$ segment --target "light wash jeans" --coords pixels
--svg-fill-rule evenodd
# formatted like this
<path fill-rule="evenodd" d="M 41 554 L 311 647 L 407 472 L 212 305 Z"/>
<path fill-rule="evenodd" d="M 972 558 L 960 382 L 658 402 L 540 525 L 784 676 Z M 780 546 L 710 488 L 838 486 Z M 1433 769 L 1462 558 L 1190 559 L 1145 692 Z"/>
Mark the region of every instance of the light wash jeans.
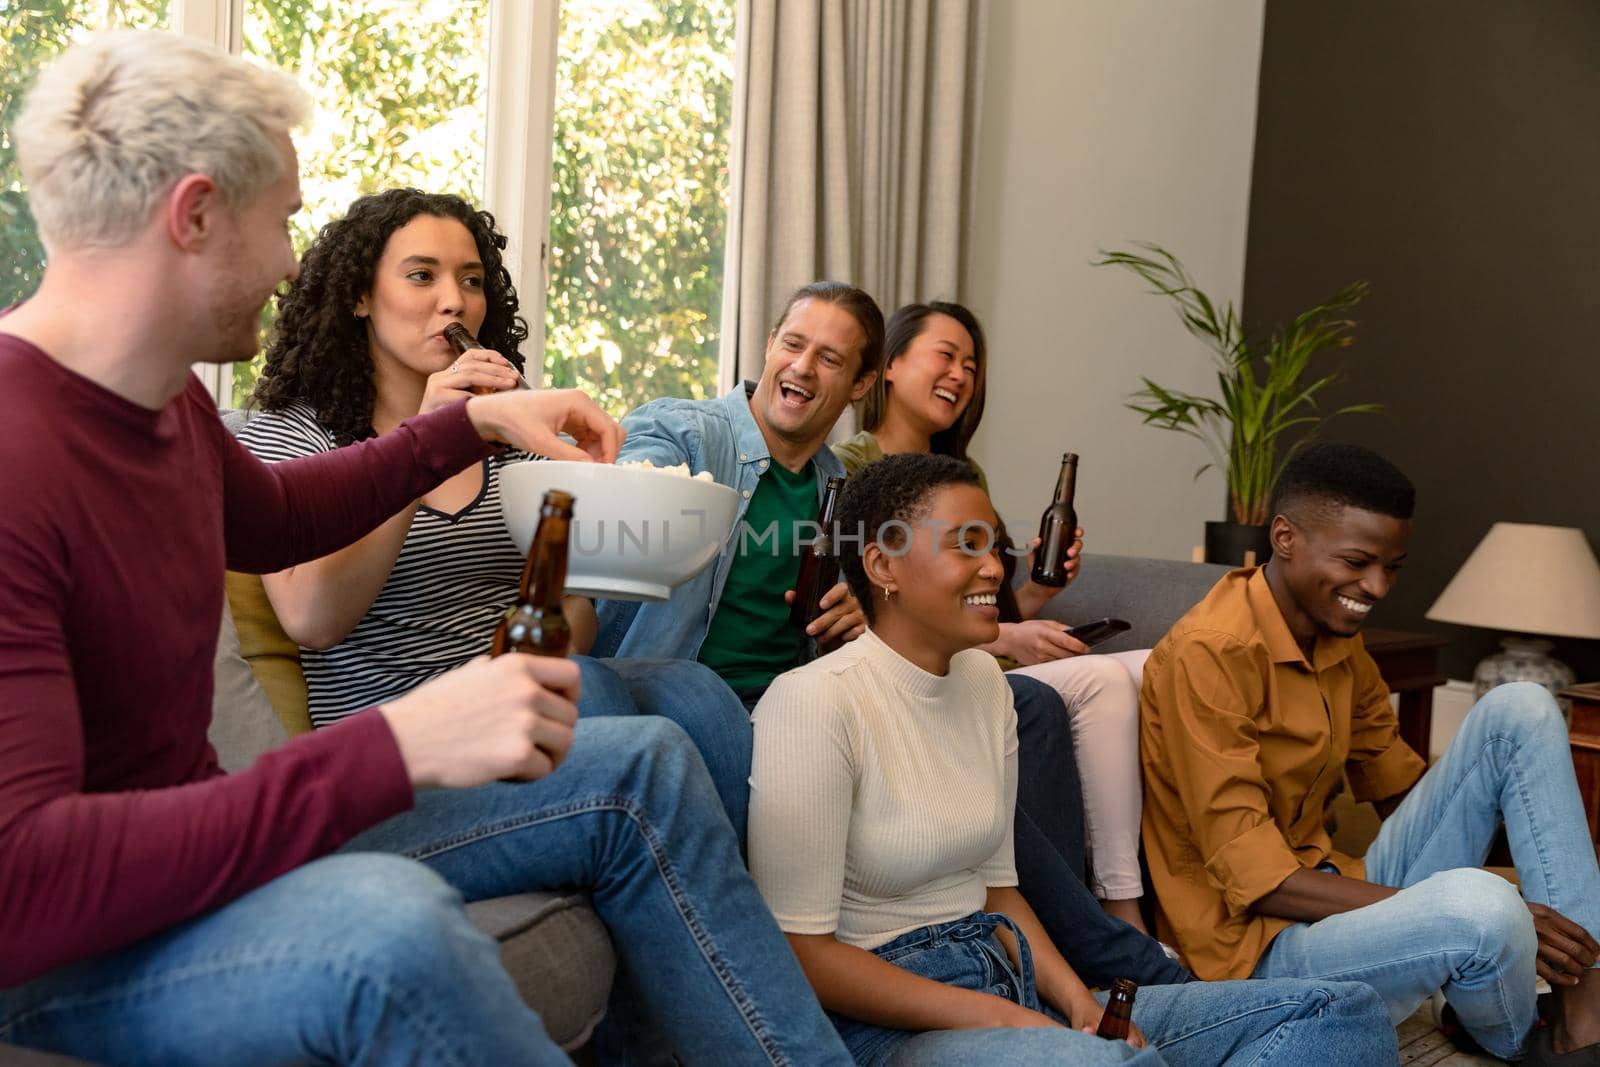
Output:
<path fill-rule="evenodd" d="M 287 873 L 220 909 L 132 946 L 60 969 L 18 987 L 0 991 L 0 1040 L 113 1065 L 171 1067 L 266 1067 L 294 1064 L 567 1064 L 499 963 L 498 946 L 466 921 L 459 894 L 424 866 L 397 857 L 366 854 L 327 857 Z"/>
<path fill-rule="evenodd" d="M 1408 1016 L 1441 987 L 1467 1030 L 1494 1056 L 1513 1058 L 1535 1020 L 1536 936 L 1525 900 L 1548 905 L 1600 937 L 1600 875 L 1576 784 L 1566 730 L 1554 699 L 1540 685 L 1515 683 L 1493 689 L 1470 712 L 1438 764 L 1425 775 L 1383 827 L 1366 857 L 1368 880 L 1403 890 L 1384 901 L 1313 923 L 1291 926 L 1278 935 L 1256 968 L 1256 977 L 1296 976 L 1364 981 L 1381 993 L 1395 1022 Z M 1507 881 L 1481 869 L 1502 818 L 1522 888 L 1522 895 Z"/>
<path fill-rule="evenodd" d="M 918 1033 L 879 1027 L 835 1015 L 834 1021 L 857 1063 L 866 1067 L 943 1067 L 1015 1063 L 1186 1065 L 1213 1067 L 1220 1064 L 1384 1064 L 1398 1062 L 1396 1037 L 1378 995 L 1361 983 L 1289 980 L 1227 982 L 1141 987 L 1132 1016 L 1150 1044 L 1144 1051 L 1065 1028 L 943 1030 Z M 1008 918 L 983 911 L 960 920 L 914 930 L 875 950 L 881 958 L 925 978 L 998 996 L 1040 1011 L 1029 945 Z M 1021 947 L 1021 968 L 1015 966 L 994 932 L 1002 924 L 1011 930 Z M 1045 1013 L 1064 1023 L 1053 1009 Z"/>
<path fill-rule="evenodd" d="M 708 666 L 689 660 L 630 658 L 597 659 L 577 655 L 581 678 L 580 714 L 585 717 L 640 715 L 660 716 L 677 723 L 687 733 L 704 760 L 719 798 L 743 848 L 746 830 L 753 737 L 750 716 L 738 697 Z"/>
<path fill-rule="evenodd" d="M 556 887 L 587 887 L 623 961 L 650 975 L 641 1008 L 689 1064 L 838 1064 L 850 1061 L 741 862 L 738 847 L 697 752 L 674 723 L 647 718 L 581 720 L 567 761 L 541 782 L 419 792 L 416 808 L 359 836 L 346 853 L 301 867 L 217 911 L 143 942 L 0 992 L 0 1040 L 67 1052 L 104 1063 L 218 1067 L 290 1063 L 504 1065 L 566 1063 L 500 965 L 497 946 L 465 920 L 460 901 Z"/>

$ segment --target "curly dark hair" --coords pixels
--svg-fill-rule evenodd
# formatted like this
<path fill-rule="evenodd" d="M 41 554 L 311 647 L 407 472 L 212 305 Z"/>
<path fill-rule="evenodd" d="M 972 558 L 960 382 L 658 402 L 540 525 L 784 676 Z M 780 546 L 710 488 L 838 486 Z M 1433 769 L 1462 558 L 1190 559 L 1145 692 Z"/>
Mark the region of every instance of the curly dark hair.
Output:
<path fill-rule="evenodd" d="M 976 470 L 967 462 L 935 453 L 903 453 L 889 455 L 864 467 L 845 484 L 836 509 L 838 562 L 850 590 L 861 605 L 869 623 L 876 619 L 871 584 L 867 577 L 862 559 L 866 546 L 878 542 L 888 548 L 898 548 L 904 541 L 901 524 L 909 525 L 925 515 L 935 491 L 948 485 L 981 485 Z"/>
<path fill-rule="evenodd" d="M 505 355 L 521 372 L 524 362 L 519 346 L 530 335 L 526 322 L 518 313 L 518 297 L 501 255 L 507 243 L 489 212 L 477 210 L 459 196 L 399 188 L 357 199 L 343 217 L 325 225 L 302 259 L 299 277 L 278 299 L 276 316 L 263 370 L 250 401 L 265 410 L 281 409 L 295 402 L 305 402 L 341 445 L 373 436 L 372 417 L 376 396 L 365 322 L 352 313 L 360 298 L 371 290 L 379 260 L 392 234 L 420 214 L 459 220 L 472 235 L 485 270 L 486 315 L 477 337 L 483 346 Z"/>

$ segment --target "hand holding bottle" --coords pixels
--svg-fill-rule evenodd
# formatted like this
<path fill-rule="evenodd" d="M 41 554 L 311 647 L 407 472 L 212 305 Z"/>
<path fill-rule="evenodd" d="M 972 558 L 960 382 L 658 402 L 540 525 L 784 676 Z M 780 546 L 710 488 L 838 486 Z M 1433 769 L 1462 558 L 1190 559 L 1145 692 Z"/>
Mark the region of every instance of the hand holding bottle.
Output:
<path fill-rule="evenodd" d="M 490 394 L 515 388 L 521 379 L 510 363 L 498 353 L 479 347 L 446 369 L 429 375 L 418 413 L 424 413 L 469 396 Z"/>
<path fill-rule="evenodd" d="M 508 654 L 495 659 L 479 657 L 420 686 L 378 709 L 388 722 L 413 787 L 439 787 L 466 788 L 502 779 L 532 780 L 544 777 L 560 765 L 572 743 L 579 691 L 579 667 L 572 660 Z"/>

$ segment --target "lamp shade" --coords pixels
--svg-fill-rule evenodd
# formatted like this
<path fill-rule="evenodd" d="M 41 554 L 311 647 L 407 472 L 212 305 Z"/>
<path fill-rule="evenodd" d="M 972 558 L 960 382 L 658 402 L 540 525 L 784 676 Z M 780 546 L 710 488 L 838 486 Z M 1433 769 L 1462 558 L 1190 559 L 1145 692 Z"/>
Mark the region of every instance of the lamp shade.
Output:
<path fill-rule="evenodd" d="M 1513 632 L 1600 640 L 1600 565 L 1580 529 L 1500 522 L 1494 524 L 1425 615 L 1431 620 Z"/>

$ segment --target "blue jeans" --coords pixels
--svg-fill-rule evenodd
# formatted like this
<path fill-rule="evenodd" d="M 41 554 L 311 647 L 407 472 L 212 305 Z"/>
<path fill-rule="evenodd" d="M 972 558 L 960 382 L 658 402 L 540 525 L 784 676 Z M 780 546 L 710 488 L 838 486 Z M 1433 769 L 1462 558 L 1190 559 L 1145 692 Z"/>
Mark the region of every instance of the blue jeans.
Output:
<path fill-rule="evenodd" d="M 1380 999 L 1369 987 L 1356 983 L 1283 980 L 1268 982 L 1227 982 L 1141 987 L 1132 1016 L 1150 1044 L 1144 1051 L 1063 1028 L 945 1030 L 917 1033 L 879 1027 L 835 1015 L 834 1021 L 858 1065 L 877 1067 L 938 1067 L 990 1063 L 1185 1064 L 1208 1067 L 1220 1064 L 1395 1063 L 1398 1058 L 1396 1038 Z M 959 920 L 912 931 L 875 950 L 881 958 L 925 978 L 1002 997 L 1040 1011 L 1030 951 L 1026 941 L 1005 916 L 980 912 Z M 1021 947 L 1021 967 L 1015 965 L 994 933 L 1001 924 L 1011 929 Z M 1060 1014 L 1048 1008 L 1045 1013 L 1063 1023 Z"/>
<path fill-rule="evenodd" d="M 1051 939 L 1081 977 L 1091 985 L 1108 987 L 1115 978 L 1127 976 L 1142 986 L 1184 983 L 1192 976 L 1163 952 L 1156 941 L 1106 912 L 1085 885 L 1085 838 L 1081 789 L 1069 719 L 1057 690 L 1033 677 L 1007 673 L 1018 718 L 1018 793 L 1014 826 L 1014 852 L 1020 890 Z"/>
<path fill-rule="evenodd" d="M 662 1059 L 670 1047 L 687 1064 L 823 1064 L 849 1061 L 785 940 L 751 880 L 700 757 L 678 726 L 659 717 L 580 719 L 573 747 L 560 769 L 540 782 L 421 792 L 414 810 L 393 818 L 353 840 L 348 849 L 403 853 L 431 867 L 472 900 L 552 887 L 587 886 L 618 951 L 621 992 L 612 1002 L 610 1042 L 630 1060 Z"/>
<path fill-rule="evenodd" d="M 1309 924 L 1296 924 L 1280 933 L 1255 969 L 1257 977 L 1296 976 L 1358 980 L 1373 986 L 1389 1005 L 1391 1018 L 1402 1020 L 1441 987 L 1467 1030 L 1490 1052 L 1504 1059 L 1514 1057 L 1535 1019 L 1536 935 L 1524 899 L 1549 906 L 1600 937 L 1600 877 L 1576 783 L 1566 731 L 1555 701 L 1545 689 L 1530 683 L 1516 683 L 1492 689 L 1472 710 L 1438 764 L 1425 775 L 1383 827 L 1366 858 L 1368 881 L 1402 889 L 1387 900 Z M 1503 819 L 1523 894 L 1505 880 L 1480 869 Z"/>
<path fill-rule="evenodd" d="M 467 922 L 459 893 L 422 865 L 392 856 L 364 854 L 327 857 L 290 872 L 213 912 L 131 946 L 51 973 L 0 993 L 0 1040 L 110 1064 L 147 1064 L 153 1067 L 223 1067 L 309 1063 L 549 1065 L 568 1062 L 521 999 L 501 964 L 497 945 Z"/>
<path fill-rule="evenodd" d="M 677 723 L 689 736 L 702 757 L 742 853 L 746 835 L 753 736 L 749 712 L 734 691 L 706 665 L 687 660 L 636 658 L 579 658 L 581 687 L 580 714 L 585 717 L 657 716 Z M 644 991 L 655 978 L 650 963 L 638 974 L 625 958 L 619 962 L 609 1009 L 594 1034 L 594 1049 L 603 1062 L 672 1064 L 673 1050 L 669 1037 L 651 1018 Z"/>
<path fill-rule="evenodd" d="M 496 945 L 466 922 L 460 901 L 556 887 L 587 887 L 625 966 L 652 979 L 640 987 L 641 1011 L 688 1063 L 840 1064 L 850 1061 L 740 860 L 738 847 L 696 751 L 676 725 L 657 718 L 580 720 L 571 754 L 555 773 L 538 782 L 419 792 L 414 810 L 382 823 L 351 842 L 346 853 L 310 864 L 173 931 L 0 993 L 0 1038 L 110 1062 L 159 1064 L 398 1063 L 519 1065 L 565 1063 L 501 967 Z"/>
<path fill-rule="evenodd" d="M 708 666 L 688 660 L 629 658 L 597 659 L 577 655 L 581 676 L 580 715 L 591 718 L 632 715 L 660 716 L 678 724 L 687 733 L 704 760 L 719 798 L 742 848 L 746 832 L 753 739 L 749 715 L 736 695 Z"/>

